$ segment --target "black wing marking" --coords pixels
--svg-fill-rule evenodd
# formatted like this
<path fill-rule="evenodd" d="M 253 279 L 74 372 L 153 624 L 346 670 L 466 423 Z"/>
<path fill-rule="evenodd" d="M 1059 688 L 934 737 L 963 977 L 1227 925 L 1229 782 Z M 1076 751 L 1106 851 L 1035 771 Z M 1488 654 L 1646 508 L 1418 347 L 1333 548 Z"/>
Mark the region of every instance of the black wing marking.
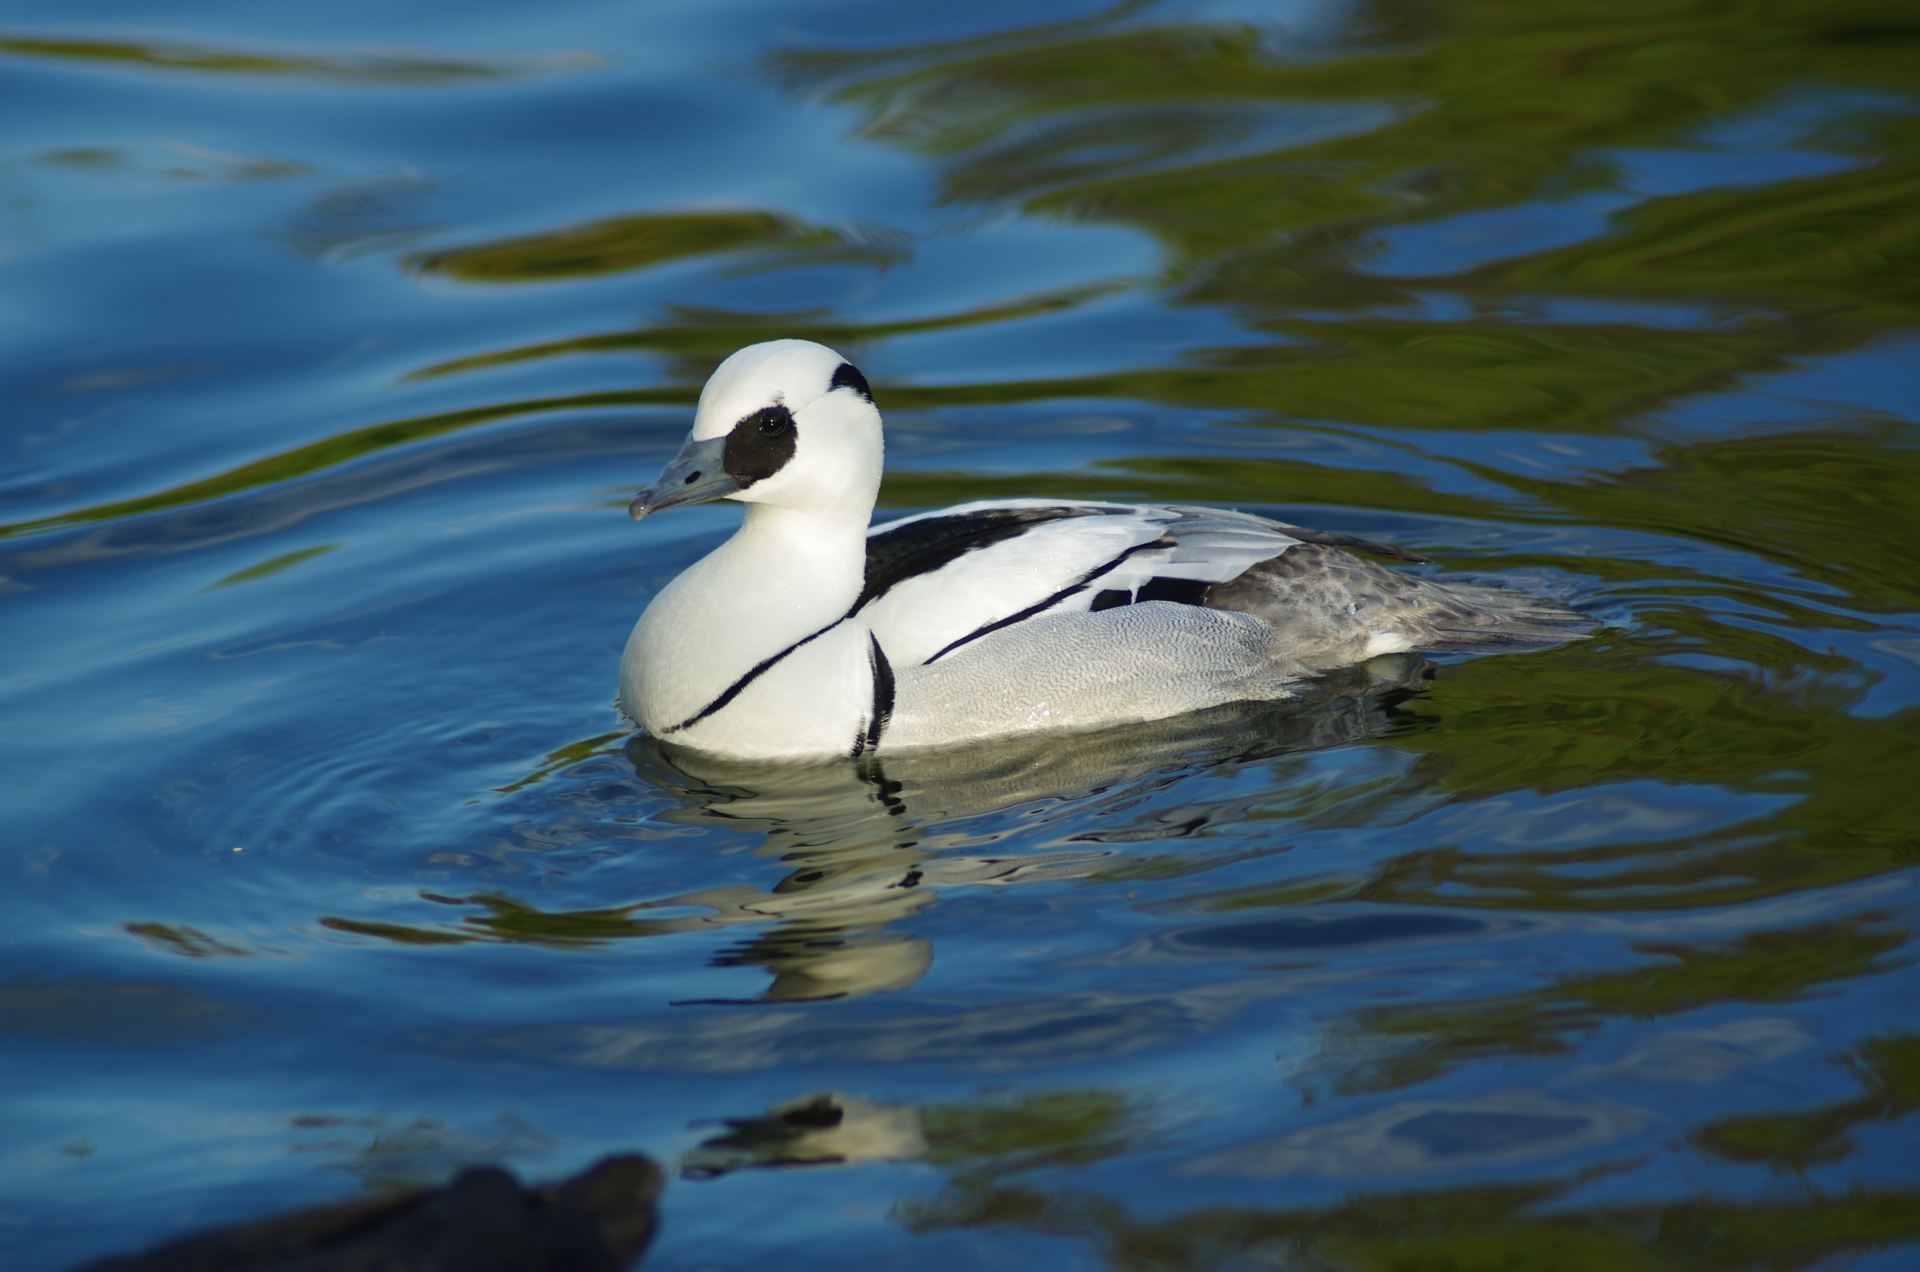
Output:
<path fill-rule="evenodd" d="M 1207 593 L 1212 584 L 1205 581 L 1168 577 L 1156 577 L 1149 580 L 1135 591 L 1134 598 L 1137 603 L 1157 600 L 1197 606 L 1204 605 Z"/>
<path fill-rule="evenodd" d="M 1173 547 L 1173 539 L 1163 538 L 1132 546 L 1105 563 L 1089 571 L 1073 583 L 1032 606 L 980 627 L 952 642 L 924 660 L 923 665 L 929 665 L 962 646 L 1041 613 L 1064 599 L 1082 591 L 1092 582 L 1115 569 L 1128 558 L 1140 551 Z"/>
<path fill-rule="evenodd" d="M 1165 601 L 1194 606 L 1207 607 L 1209 589 L 1217 585 L 1205 581 L 1173 577 L 1153 577 L 1132 591 L 1121 589 L 1106 589 L 1096 594 L 1089 607 L 1094 612 L 1149 601 Z"/>
<path fill-rule="evenodd" d="M 865 586 L 849 612 L 855 612 L 907 579 L 939 569 L 966 554 L 1019 536 L 1034 526 L 1056 520 L 1089 515 L 1112 515 L 1112 508 L 1045 506 L 1020 508 L 989 508 L 957 515 L 926 517 L 868 536 Z"/>

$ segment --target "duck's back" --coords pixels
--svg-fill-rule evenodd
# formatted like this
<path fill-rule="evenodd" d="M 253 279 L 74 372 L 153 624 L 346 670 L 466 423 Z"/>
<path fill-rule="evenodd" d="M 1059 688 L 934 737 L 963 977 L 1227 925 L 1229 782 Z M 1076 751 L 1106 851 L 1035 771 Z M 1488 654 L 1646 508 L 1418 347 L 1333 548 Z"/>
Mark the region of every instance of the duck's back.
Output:
<path fill-rule="evenodd" d="M 1281 698 L 1308 676 L 1382 654 L 1409 650 L 1551 643 L 1577 636 L 1576 615 L 1521 592 L 1429 581 L 1353 556 L 1344 547 L 1416 562 L 1422 558 L 1389 546 L 1215 509 L 1017 500 L 973 504 L 878 526 L 869 534 L 867 583 L 856 609 L 890 659 L 896 694 L 884 746 L 928 745 L 1039 728 L 1082 727 L 1168 716 L 1236 700 Z"/>

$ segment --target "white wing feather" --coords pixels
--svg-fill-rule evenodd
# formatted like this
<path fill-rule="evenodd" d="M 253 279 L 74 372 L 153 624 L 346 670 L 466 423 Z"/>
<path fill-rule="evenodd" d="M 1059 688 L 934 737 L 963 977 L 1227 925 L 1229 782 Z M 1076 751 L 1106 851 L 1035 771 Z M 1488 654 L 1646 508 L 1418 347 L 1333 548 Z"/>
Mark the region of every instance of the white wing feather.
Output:
<path fill-rule="evenodd" d="M 938 569 L 902 580 L 858 612 L 896 665 L 925 662 L 954 641 L 1041 603 L 1132 548 L 1159 538 L 1160 528 L 1144 516 L 1130 514 L 1075 517 L 1039 523 L 1015 537 L 964 554 Z"/>
<path fill-rule="evenodd" d="M 1064 505 L 1058 500 L 1019 499 L 973 503 L 876 526 L 869 534 L 880 534 L 909 522 L 1002 509 L 1073 506 L 1091 514 L 1038 523 L 1017 536 L 967 552 L 935 570 L 903 580 L 859 611 L 896 666 L 919 664 L 980 629 L 1042 605 L 1034 614 L 1087 610 L 1100 590 L 1134 591 L 1156 577 L 1210 583 L 1225 582 L 1298 542 L 1255 517 L 1206 509 L 1178 509 L 1099 503 Z M 1171 538 L 1171 546 L 1145 547 Z"/>

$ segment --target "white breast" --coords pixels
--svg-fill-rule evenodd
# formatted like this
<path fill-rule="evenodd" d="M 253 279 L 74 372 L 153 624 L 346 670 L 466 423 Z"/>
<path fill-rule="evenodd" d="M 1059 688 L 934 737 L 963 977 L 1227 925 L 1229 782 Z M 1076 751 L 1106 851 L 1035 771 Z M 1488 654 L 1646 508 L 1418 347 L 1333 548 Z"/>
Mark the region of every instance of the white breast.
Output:
<path fill-rule="evenodd" d="M 848 754 L 866 733 L 874 699 L 869 630 L 864 624 L 849 620 L 795 650 L 748 684 L 725 708 L 677 732 L 664 733 L 666 740 L 721 754 L 753 755 L 771 758 Z"/>

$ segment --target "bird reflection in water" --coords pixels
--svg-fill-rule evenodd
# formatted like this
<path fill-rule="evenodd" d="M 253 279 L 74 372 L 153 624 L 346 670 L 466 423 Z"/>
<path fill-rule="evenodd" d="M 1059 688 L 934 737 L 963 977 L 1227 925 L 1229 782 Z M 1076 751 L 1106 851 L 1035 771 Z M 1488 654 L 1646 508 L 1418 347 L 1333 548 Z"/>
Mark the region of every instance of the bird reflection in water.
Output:
<path fill-rule="evenodd" d="M 999 1182 L 1034 1168 L 1086 1166 L 1136 1150 L 1158 1135 L 1163 1122 L 1154 1100 L 1107 1087 L 1069 1087 L 1064 1089 L 986 1092 L 964 1100 L 928 1103 L 882 1103 L 828 1089 L 773 1106 L 761 1114 L 726 1118 L 703 1124 L 710 1132 L 680 1159 L 681 1177 L 707 1180 L 741 1170 L 921 1161 L 949 1172 L 953 1183 L 984 1179 Z"/>
<path fill-rule="evenodd" d="M 906 1104 L 883 1104 L 831 1091 L 812 1094 L 772 1108 L 763 1116 L 723 1119 L 724 1130 L 709 1136 L 682 1158 L 681 1173 L 686 1178 L 713 1178 L 746 1167 L 845 1165 L 874 1161 L 911 1161 L 925 1156 L 928 1149 L 919 1108 Z"/>
<path fill-rule="evenodd" d="M 640 781 L 680 802 L 651 820 L 763 834 L 756 855 L 777 860 L 787 871 L 770 889 L 735 884 L 599 910 L 549 912 L 502 894 L 455 897 L 421 893 L 431 903 L 486 908 L 454 928 L 430 928 L 335 917 L 320 920 L 329 929 L 417 946 L 512 940 L 576 949 L 608 940 L 755 925 L 761 930 L 714 956 L 717 967 L 763 967 L 774 979 L 753 1002 L 792 1002 L 855 997 L 909 988 L 933 963 L 933 945 L 902 925 L 950 889 L 1090 878 L 1122 870 L 1124 845 L 1191 835 L 1206 823 L 1187 800 L 1177 826 L 1129 814 L 1159 791 L 1220 766 L 1333 747 L 1390 732 L 1409 718 L 1397 708 L 1432 670 L 1415 654 L 1393 654 L 1329 674 L 1284 702 L 1238 703 L 1170 719 L 1077 734 L 1050 733 L 864 760 L 772 763 L 721 759 L 635 736 L 624 749 Z M 1077 829 L 1046 851 L 982 851 L 1002 840 L 1035 838 L 1057 816 Z M 1014 808 L 1021 811 L 1014 824 L 985 820 Z M 743 1000 L 698 998 L 680 1005 Z"/>
<path fill-rule="evenodd" d="M 685 802 L 661 820 L 764 832 L 757 854 L 779 860 L 789 872 L 768 891 L 740 885 L 697 891 L 637 906 L 629 912 L 637 919 L 650 909 L 701 907 L 711 915 L 660 920 L 657 930 L 686 930 L 731 924 L 772 924 L 767 930 L 719 953 L 716 966 L 763 966 L 774 980 L 757 1001 L 800 1001 L 859 996 L 907 988 L 923 976 L 933 961 L 932 945 L 897 926 L 932 903 L 942 889 L 1088 878 L 1112 867 L 1118 844 L 1193 832 L 1195 824 L 1084 832 L 1069 837 L 1085 847 L 994 855 L 963 851 L 987 838 L 952 824 L 1032 803 L 1072 804 L 1083 826 L 1089 799 L 1129 805 L 1202 769 L 1340 745 L 1389 732 L 1396 726 L 1396 707 L 1431 670 L 1425 659 L 1405 654 L 1384 656 L 1306 686 L 1302 697 L 1279 703 L 1239 703 L 1191 715 L 1071 736 L 1014 737 L 976 746 L 903 753 L 880 761 L 785 764 L 725 760 L 636 737 L 626 750 L 641 779 L 669 788 Z"/>

